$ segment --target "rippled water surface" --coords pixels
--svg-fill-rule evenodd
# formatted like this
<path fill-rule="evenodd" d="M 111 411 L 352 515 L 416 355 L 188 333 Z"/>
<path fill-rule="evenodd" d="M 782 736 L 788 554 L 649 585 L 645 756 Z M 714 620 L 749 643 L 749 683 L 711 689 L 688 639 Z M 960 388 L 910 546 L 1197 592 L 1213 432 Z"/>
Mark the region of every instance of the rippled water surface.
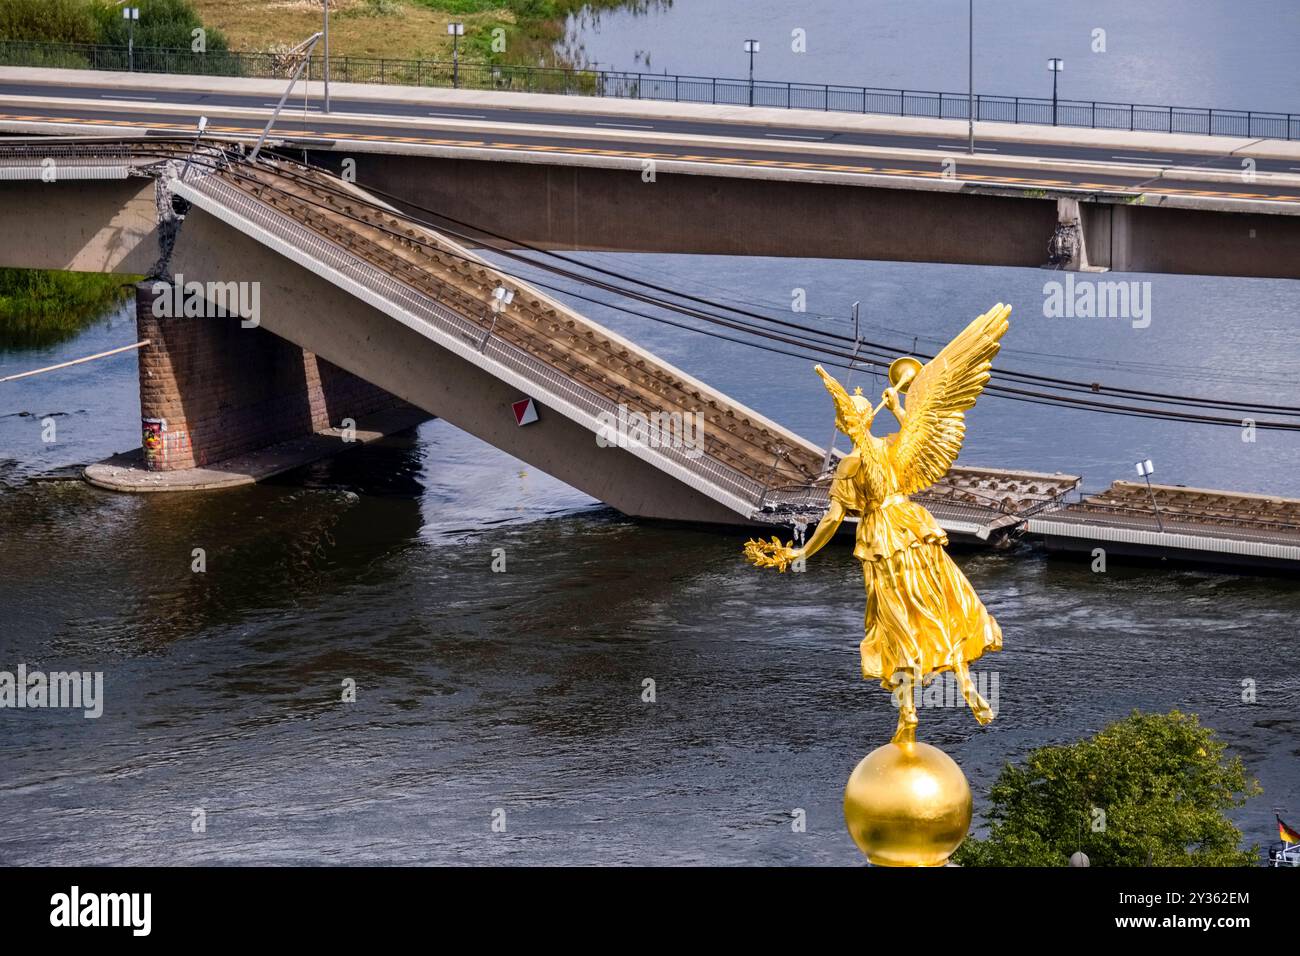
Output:
<path fill-rule="evenodd" d="M 106 702 L 101 720 L 55 711 L 0 711 L 0 861 L 11 863 L 391 862 L 396 863 L 856 863 L 839 814 L 842 786 L 855 760 L 890 736 L 894 716 L 886 695 L 857 676 L 863 595 L 850 548 L 833 544 L 800 575 L 763 575 L 740 561 L 738 536 L 633 523 L 440 421 L 260 486 L 212 495 L 131 498 L 45 477 L 138 443 L 135 363 L 128 356 L 0 387 L 0 668 L 103 670 Z M 1296 657 L 1300 592 L 1294 580 L 1113 567 L 1108 574 L 1019 552 L 960 554 L 959 560 L 1006 631 L 1006 649 L 976 666 L 998 674 L 999 719 L 981 730 L 964 710 L 923 710 L 922 734 L 960 760 L 980 798 L 1003 763 L 1040 744 L 1074 740 L 1133 710 L 1191 709 L 1222 734 L 1266 789 L 1236 816 L 1251 842 L 1271 840 L 1272 806 L 1300 806 Z M 1290 284 L 1151 276 L 1154 318 L 1147 330 L 1041 318 L 1043 273 L 884 264 L 599 256 L 594 260 L 772 309 L 806 287 L 811 315 L 843 315 L 860 298 L 866 324 L 891 341 L 940 337 L 998 298 L 1018 304 L 1004 360 L 1028 368 L 1257 396 L 1294 388 L 1296 292 Z M 1071 471 L 1100 487 L 1149 454 L 1169 481 L 1297 494 L 1298 442 L 1269 433 L 1249 446 L 1235 432 L 1093 416 L 987 398 L 972 416 L 970 462 Z M 717 342 L 680 329 L 592 310 L 601 319 L 820 443 L 829 437 L 830 405 L 805 362 Z M 54 349 L 0 354 L 0 376 L 133 341 L 134 325 L 122 315 Z M 1259 681 L 1258 704 L 1241 702 L 1242 679 Z M 807 809 L 808 833 L 791 832 L 790 811 Z M 57 444 L 41 442 L 41 419 L 57 422 Z M 207 834 L 191 833 L 193 809 L 207 811 Z M 191 572 L 192 549 L 206 549 L 207 573 Z M 357 703 L 339 703 L 343 680 L 356 681 Z M 490 571 L 495 548 L 505 548 L 507 573 Z M 656 681 L 657 703 L 641 702 L 645 679 Z M 505 810 L 506 833 L 491 831 L 495 810 Z"/>
<path fill-rule="evenodd" d="M 1300 77 L 1294 67 L 1296 38 L 1300 35 L 1300 7 L 1290 0 L 1091 0 L 1087 3 L 1045 4 L 1040 0 L 974 0 L 975 92 L 1020 97 L 1051 97 L 1052 83 L 1046 60 L 1055 56 L 1066 60 L 1058 88 L 1062 99 L 1300 113 Z M 799 0 L 650 0 L 623 9 L 573 17 L 565 44 L 570 57 L 607 69 L 704 76 L 746 77 L 749 63 L 742 41 L 756 38 L 755 77 L 760 80 L 963 93 L 968 85 L 968 3 L 964 0 Z"/>

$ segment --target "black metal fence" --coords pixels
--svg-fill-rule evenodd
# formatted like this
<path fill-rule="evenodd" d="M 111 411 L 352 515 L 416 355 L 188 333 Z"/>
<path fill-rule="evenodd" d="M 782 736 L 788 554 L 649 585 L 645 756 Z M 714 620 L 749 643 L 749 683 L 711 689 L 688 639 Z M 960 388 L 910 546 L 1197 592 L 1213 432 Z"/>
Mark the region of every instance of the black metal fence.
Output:
<path fill-rule="evenodd" d="M 750 106 L 965 120 L 971 112 L 968 94 L 821 84 L 613 71 L 454 63 L 447 61 L 330 56 L 330 76 L 334 81 L 412 86 L 445 87 L 742 106 Z M 974 103 L 975 119 L 982 121 L 1144 131 L 1300 140 L 1300 114 L 1088 101 L 977 94 Z M 218 51 L 197 54 L 186 50 L 137 48 L 132 56 L 118 46 L 0 42 L 0 65 L 59 67 L 172 74 L 288 78 L 301 60 L 296 53 Z M 313 55 L 305 73 L 310 80 L 322 79 L 323 57 Z"/>

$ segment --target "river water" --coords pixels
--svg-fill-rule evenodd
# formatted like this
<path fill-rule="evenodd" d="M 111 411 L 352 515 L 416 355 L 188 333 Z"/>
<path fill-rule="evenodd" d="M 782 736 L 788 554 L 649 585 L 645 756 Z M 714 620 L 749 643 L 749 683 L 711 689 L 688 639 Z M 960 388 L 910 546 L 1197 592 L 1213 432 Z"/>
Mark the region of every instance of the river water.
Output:
<path fill-rule="evenodd" d="M 1092 0 L 1085 4 L 1049 4 L 1039 0 L 975 0 L 975 91 L 990 94 L 1050 98 L 1052 81 L 1046 61 L 1054 57 L 1066 60 L 1058 81 L 1060 97 L 1069 99 L 1300 113 L 1300 75 L 1295 68 L 1295 50 L 1300 31 L 1300 6 L 1289 0 Z M 761 41 L 754 68 L 756 79 L 965 93 L 968 85 L 968 3 L 964 0 L 801 0 L 650 0 L 624 9 L 572 17 L 564 46 L 571 59 L 607 69 L 708 76 L 745 77 L 749 68 L 745 39 Z"/>
<path fill-rule="evenodd" d="M 0 669 L 103 671 L 104 716 L 47 710 L 0 710 L 0 863 L 857 863 L 839 814 L 843 783 L 856 760 L 889 737 L 895 716 L 886 695 L 857 674 L 863 598 L 860 571 L 843 544 L 829 546 L 802 575 L 764 575 L 741 561 L 739 536 L 634 523 L 440 421 L 249 489 L 177 498 L 117 496 L 56 476 L 139 442 L 135 361 L 128 355 L 0 386 Z M 1134 710 L 1192 710 L 1223 737 L 1265 789 L 1234 815 L 1249 844 L 1273 839 L 1272 806 L 1300 815 L 1300 720 L 1297 716 L 1300 586 L 1292 579 L 1077 564 L 1022 552 L 958 554 L 958 560 L 1004 628 L 1007 646 L 975 667 L 997 678 L 998 720 L 980 729 L 963 708 L 923 709 L 921 733 L 963 764 L 980 805 L 1000 766 L 1039 745 L 1075 740 Z M 588 255 L 590 261 L 768 312 L 787 312 L 798 288 L 807 294 L 806 322 L 845 331 L 850 303 L 861 300 L 863 335 L 925 352 L 998 299 L 1017 307 L 1001 358 L 1007 367 L 1170 391 L 1296 403 L 1296 283 L 1141 275 L 1150 321 L 1045 318 L 1044 272 L 885 263 Z M 971 416 L 965 463 L 1080 473 L 1090 489 L 1129 475 L 1137 458 L 1152 457 L 1164 482 L 1299 495 L 1300 444 L 1293 435 L 1157 423 L 984 398 Z M 831 406 L 807 363 L 580 303 L 588 313 L 820 444 L 830 437 Z M 0 377 L 135 341 L 131 317 L 119 313 L 58 347 L 0 353 Z M 680 1 L 662 20 L 670 32 L 692 10 Z M 791 830 L 795 808 L 807 811 L 807 832 Z M 205 550 L 206 572 L 192 571 L 194 548 Z M 1256 702 L 1243 702 L 1244 680 L 1257 682 Z M 356 682 L 356 703 L 341 701 L 345 681 Z M 41 440 L 45 419 L 55 422 L 55 443 Z M 506 573 L 490 568 L 504 548 Z M 862 371 L 853 383 L 879 389 Z"/>

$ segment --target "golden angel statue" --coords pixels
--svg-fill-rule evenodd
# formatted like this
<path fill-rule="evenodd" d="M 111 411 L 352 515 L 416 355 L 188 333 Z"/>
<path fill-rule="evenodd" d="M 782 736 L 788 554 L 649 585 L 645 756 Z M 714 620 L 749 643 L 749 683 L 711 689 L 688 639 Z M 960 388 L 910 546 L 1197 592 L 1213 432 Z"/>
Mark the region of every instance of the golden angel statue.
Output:
<path fill-rule="evenodd" d="M 891 365 L 891 382 L 875 409 L 859 388 L 853 396 L 819 366 L 815 368 L 835 401 L 837 429 L 852 439 L 853 451 L 840 460 L 831 486 L 829 510 L 803 547 L 759 540 L 746 543 L 745 556 L 757 566 L 785 570 L 793 561 L 811 556 L 829 542 L 846 516 L 859 517 L 854 554 L 863 565 L 866 595 L 865 636 L 860 646 L 862 674 L 894 692 L 900 712 L 894 743 L 914 742 L 917 719 L 914 690 L 938 673 L 952 671 L 978 722 L 991 722 L 994 712 L 976 689 L 969 673 L 969 663 L 1002 646 L 1002 632 L 960 569 L 946 553 L 947 536 L 928 510 L 908 499 L 943 477 L 958 457 L 965 431 L 965 411 L 972 407 L 990 377 L 991 361 L 998 351 L 1012 308 L 999 304 L 973 322 L 923 367 L 916 359 L 902 358 Z M 886 406 L 898 421 L 901 429 L 883 440 L 870 432 L 873 416 Z"/>

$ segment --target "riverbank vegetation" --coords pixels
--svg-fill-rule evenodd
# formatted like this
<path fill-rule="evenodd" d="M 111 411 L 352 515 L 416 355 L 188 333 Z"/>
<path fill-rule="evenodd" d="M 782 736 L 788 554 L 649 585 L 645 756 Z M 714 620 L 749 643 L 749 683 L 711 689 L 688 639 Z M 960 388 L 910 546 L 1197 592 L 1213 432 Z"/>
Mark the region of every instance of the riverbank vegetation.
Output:
<path fill-rule="evenodd" d="M 582 43 L 563 44 L 569 17 L 597 17 L 604 11 L 627 9 L 638 12 L 671 4 L 671 0 L 331 0 L 330 47 L 334 56 L 437 60 L 451 59 L 452 42 L 446 26 L 453 21 L 465 24 L 459 48 L 463 61 L 504 65 L 585 66 Z M 277 51 L 295 46 L 321 28 L 322 0 L 132 0 L 140 11 L 134 34 L 135 47 L 191 51 L 194 30 L 202 26 L 207 53 Z M 3 0 L 0 4 L 0 40 L 126 47 L 128 28 L 113 0 Z M 33 53 L 22 61 L 28 65 L 85 67 L 84 57 L 73 51 Z"/>
<path fill-rule="evenodd" d="M 132 284 L 136 277 L 111 274 L 55 272 L 0 268 L 0 349 L 45 347 L 74 337 L 89 325 L 125 303 L 132 294 Z"/>
<path fill-rule="evenodd" d="M 1077 743 L 1033 750 L 1020 765 L 1006 764 L 990 792 L 989 831 L 985 840 L 968 839 L 952 858 L 963 866 L 1066 866 L 1073 853 L 1084 852 L 1093 866 L 1258 866 L 1258 848 L 1241 849 L 1242 834 L 1224 814 L 1262 791 L 1255 780 L 1248 777 L 1239 757 L 1226 758 L 1226 746 L 1193 715 L 1173 711 L 1167 714 L 1134 714 Z"/>
<path fill-rule="evenodd" d="M 645 7 L 665 0 L 331 0 L 330 42 L 332 55 L 405 59 L 450 60 L 453 46 L 446 26 L 452 22 L 464 23 L 464 35 L 459 42 L 459 52 L 464 61 L 509 65 L 584 66 L 555 52 L 556 45 L 564 38 L 566 18 L 583 12 Z M 222 29 L 233 50 L 264 50 L 297 43 L 321 27 L 320 0 L 192 0 L 204 22 Z"/>
<path fill-rule="evenodd" d="M 122 8 L 109 0 L 4 0 L 0 5 L 0 41 L 17 41 L 125 46 L 128 39 L 128 25 L 122 15 Z M 137 48 L 191 49 L 194 28 L 204 27 L 206 50 L 220 52 L 227 48 L 227 39 L 220 29 L 203 23 L 191 0 L 133 0 L 132 5 L 140 10 L 140 18 L 134 25 L 134 41 Z"/>

